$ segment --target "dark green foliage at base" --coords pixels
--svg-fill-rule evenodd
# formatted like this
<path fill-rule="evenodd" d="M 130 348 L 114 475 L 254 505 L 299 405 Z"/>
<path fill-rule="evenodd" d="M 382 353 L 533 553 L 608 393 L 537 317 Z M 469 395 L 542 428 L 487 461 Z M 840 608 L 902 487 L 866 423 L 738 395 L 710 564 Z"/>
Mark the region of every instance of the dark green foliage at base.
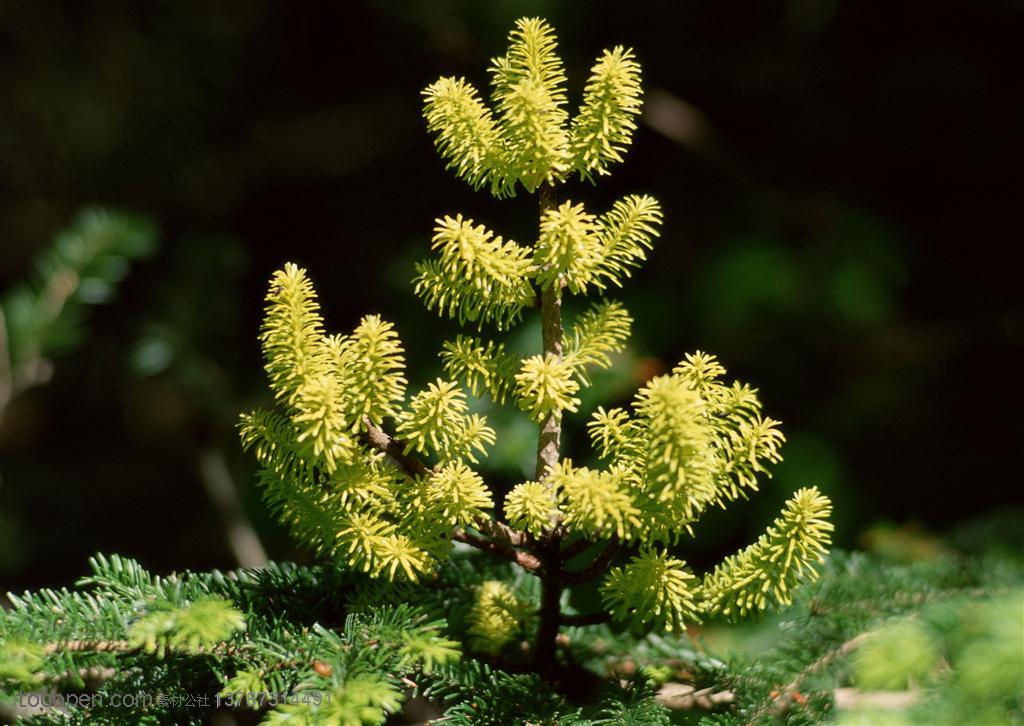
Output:
<path fill-rule="evenodd" d="M 330 568 L 273 565 L 263 570 L 153 576 L 129 559 L 97 557 L 76 589 L 38 592 L 11 598 L 13 607 L 0 613 L 0 687 L 9 704 L 28 691 L 104 694 L 107 704 L 26 718 L 24 723 L 207 723 L 221 693 L 220 708 L 239 708 L 271 723 L 383 723 L 404 723 L 400 704 L 411 698 L 428 704 L 445 724 L 701 724 L 789 723 L 962 723 L 981 716 L 988 723 L 1021 723 L 1021 690 L 1014 691 L 1014 647 L 1024 606 L 1024 563 L 1007 553 L 895 565 L 868 554 L 833 553 L 817 582 L 799 589 L 793 608 L 752 628 L 761 644 L 749 654 L 727 652 L 696 638 L 638 637 L 609 626 L 569 628 L 559 673 L 549 682 L 527 671 L 529 634 L 494 658 L 481 660 L 458 653 L 475 587 L 486 580 L 504 580 L 519 597 L 535 596 L 536 580 L 480 553 L 458 549 L 440 577 L 420 585 L 387 585 Z M 129 647 L 142 622 L 155 613 L 182 612 L 211 598 L 222 599 L 243 616 L 246 626 L 215 642 L 187 648 L 168 633 L 163 654 L 144 645 Z M 907 711 L 836 710 L 835 688 L 853 686 L 865 691 L 910 689 L 916 696 Z M 733 697 L 711 709 L 669 710 L 655 700 L 663 683 L 682 683 Z M 298 703 L 276 707 L 257 703 L 250 709 L 226 700 L 233 690 L 291 694 Z M 151 694 L 153 701 L 132 709 L 109 705 L 112 694 Z M 125 649 L 107 653 L 81 644 L 120 643 Z M 47 643 L 67 646 L 43 652 Z"/>

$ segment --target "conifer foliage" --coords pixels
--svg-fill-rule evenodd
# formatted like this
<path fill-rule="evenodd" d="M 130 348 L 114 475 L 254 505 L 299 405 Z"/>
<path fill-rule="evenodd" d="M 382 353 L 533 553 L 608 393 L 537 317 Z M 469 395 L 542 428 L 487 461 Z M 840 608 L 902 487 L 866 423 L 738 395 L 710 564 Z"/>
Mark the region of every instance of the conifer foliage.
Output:
<path fill-rule="evenodd" d="M 561 418 L 578 412 L 591 369 L 609 367 L 629 336 L 631 317 L 620 302 L 601 299 L 565 327 L 561 312 L 562 298 L 618 288 L 647 257 L 661 229 L 662 209 L 650 195 L 629 195 L 598 214 L 558 192 L 571 177 L 592 181 L 623 160 L 641 109 L 640 65 L 628 49 L 606 50 L 593 66 L 578 110 L 570 118 L 565 76 L 553 30 L 544 20 L 527 18 L 515 23 L 506 55 L 492 61 L 490 103 L 464 78 L 442 78 L 424 90 L 424 115 L 440 156 L 458 177 L 501 198 L 524 192 L 540 195 L 538 234 L 530 245 L 509 240 L 460 212 L 437 219 L 430 257 L 418 265 L 414 288 L 428 309 L 475 329 L 441 345 L 445 375 L 407 396 L 402 344 L 391 324 L 369 315 L 350 335 L 326 333 L 307 272 L 289 263 L 272 278 L 261 339 L 267 372 L 280 409 L 243 416 L 242 441 L 257 453 L 268 499 L 302 540 L 374 576 L 419 580 L 443 566 L 455 539 L 518 563 L 542 582 L 541 602 L 526 608 L 496 582 L 481 588 L 473 617 L 476 648 L 493 656 L 519 632 L 532 631 L 537 668 L 554 668 L 554 637 L 570 617 L 559 612 L 563 590 L 599 577 L 607 612 L 592 616 L 677 632 L 709 615 L 739 616 L 789 601 L 795 584 L 813 575 L 828 546 L 830 501 L 813 488 L 798 490 L 763 538 L 701 577 L 674 554 L 707 509 L 747 497 L 779 456 L 783 438 L 778 422 L 764 415 L 755 388 L 729 380 L 715 356 L 700 352 L 688 355 L 671 372 L 646 382 L 628 407 L 596 410 L 588 426 L 599 464 L 581 465 L 559 456 Z M 474 467 L 495 441 L 495 430 L 471 406 L 468 394 L 517 407 L 540 426 L 535 478 L 516 485 L 496 509 L 496 496 Z M 544 348 L 520 358 L 499 335 L 539 311 Z M 600 542 L 606 546 L 584 570 L 568 571 L 569 556 Z M 610 570 L 617 548 L 633 547 L 636 556 Z"/>

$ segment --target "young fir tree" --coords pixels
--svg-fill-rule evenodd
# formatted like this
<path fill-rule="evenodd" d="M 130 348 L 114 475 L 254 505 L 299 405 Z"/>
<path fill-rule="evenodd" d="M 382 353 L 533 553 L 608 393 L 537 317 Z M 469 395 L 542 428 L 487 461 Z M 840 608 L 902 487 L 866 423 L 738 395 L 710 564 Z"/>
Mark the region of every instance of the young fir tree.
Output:
<path fill-rule="evenodd" d="M 556 193 L 573 176 L 592 181 L 621 161 L 640 109 L 639 66 L 628 49 L 609 50 L 595 63 L 579 110 L 570 121 L 553 32 L 542 20 L 519 20 L 506 55 L 493 62 L 492 108 L 464 80 L 442 79 L 425 90 L 425 117 L 442 156 L 457 175 L 501 198 L 525 191 L 540 196 L 539 235 L 531 248 L 506 240 L 460 215 L 437 220 L 433 258 L 419 265 L 415 288 L 430 310 L 475 326 L 474 334 L 504 333 L 528 315 L 541 316 L 542 349 L 520 358 L 508 342 L 465 334 L 442 345 L 446 376 L 407 398 L 403 349 L 391 324 L 369 315 L 348 335 L 325 335 L 313 287 L 304 271 L 290 264 L 272 277 L 261 341 L 278 409 L 243 416 L 241 438 L 259 460 L 265 496 L 298 537 L 320 551 L 331 564 L 310 568 L 274 564 L 264 569 L 154 576 L 129 558 L 97 556 L 76 588 L 10 595 L 10 607 L 0 610 L 0 719 L 29 693 L 63 708 L 38 708 L 28 723 L 204 723 L 215 708 L 255 708 L 272 724 L 378 724 L 412 695 L 424 696 L 452 724 L 668 724 L 644 676 L 626 684 L 614 662 L 627 655 L 664 674 L 681 663 L 703 684 L 735 688 L 715 701 L 743 721 L 802 714 L 773 690 L 818 664 L 829 637 L 793 650 L 816 661 L 778 671 L 750 666 L 739 672 L 655 633 L 676 633 L 708 616 L 735 618 L 789 601 L 798 581 L 813 577 L 829 541 L 829 501 L 812 488 L 798 491 L 762 538 L 700 577 L 675 555 L 707 508 L 749 496 L 769 463 L 777 462 L 783 437 L 749 385 L 727 382 L 716 358 L 698 352 L 642 387 L 629 407 L 596 410 L 587 427 L 601 464 L 580 466 L 560 455 L 562 417 L 576 413 L 591 369 L 610 366 L 627 339 L 631 318 L 619 303 L 602 299 L 563 327 L 562 298 L 616 288 L 645 259 L 661 224 L 657 201 L 631 195 L 597 216 Z M 494 494 L 474 468 L 497 437 L 483 416 L 471 411 L 468 393 L 519 408 L 539 426 L 535 476 L 511 489 L 497 513 Z M 603 606 L 581 614 L 568 607 L 567 590 L 599 580 Z M 581 699 L 566 697 L 578 679 L 562 677 L 574 665 L 608 677 Z M 573 628 L 572 651 L 558 650 L 560 628 Z M 817 620 L 822 635 L 850 632 Z"/>
<path fill-rule="evenodd" d="M 348 335 L 326 334 L 314 289 L 304 270 L 290 263 L 272 277 L 260 342 L 278 409 L 253 411 L 242 418 L 242 441 L 257 454 L 266 497 L 297 536 L 326 555 L 379 578 L 417 580 L 443 567 L 456 540 L 509 560 L 541 581 L 539 602 L 524 602 L 500 581 L 484 583 L 469 618 L 472 648 L 495 656 L 522 633 L 532 633 L 533 669 L 555 673 L 559 627 L 611 621 L 679 633 L 708 614 L 736 617 L 789 601 L 794 585 L 813 574 L 829 543 L 829 500 L 812 487 L 797 491 L 761 539 L 700 577 L 673 553 L 705 511 L 748 496 L 769 463 L 778 462 L 783 438 L 776 421 L 763 415 L 755 388 L 728 380 L 716 358 L 700 351 L 686 356 L 671 372 L 646 382 L 629 407 L 597 408 L 587 427 L 601 465 L 583 466 L 560 455 L 562 418 L 576 412 L 591 368 L 608 368 L 629 337 L 631 317 L 620 303 L 602 298 L 568 324 L 562 313 L 563 299 L 618 288 L 649 253 L 663 220 L 658 201 L 647 195 L 628 195 L 600 214 L 558 194 L 560 186 L 574 177 L 594 182 L 624 158 L 641 109 L 640 67 L 630 49 L 604 51 L 591 70 L 579 109 L 570 119 L 563 69 L 552 28 L 541 19 L 521 19 L 510 34 L 507 54 L 492 61 L 490 106 L 464 78 L 442 78 L 424 91 L 426 121 L 441 156 L 455 175 L 501 199 L 526 192 L 539 198 L 538 236 L 531 246 L 504 238 L 461 213 L 436 219 L 431 258 L 417 265 L 416 292 L 429 310 L 468 325 L 480 335 L 461 335 L 444 343 L 440 354 L 446 375 L 408 397 L 403 345 L 391 324 L 371 314 Z M 520 409 L 539 426 L 535 476 L 515 486 L 495 512 L 495 495 L 474 467 L 497 438 L 484 416 L 471 412 L 468 393 Z M 497 337 L 532 314 L 541 317 L 542 347 L 522 359 Z M 599 578 L 603 609 L 578 615 L 562 611 L 565 590 Z M 636 552 L 621 566 L 608 569 L 621 545 Z M 604 544 L 582 567 L 566 565 L 598 544 Z"/>

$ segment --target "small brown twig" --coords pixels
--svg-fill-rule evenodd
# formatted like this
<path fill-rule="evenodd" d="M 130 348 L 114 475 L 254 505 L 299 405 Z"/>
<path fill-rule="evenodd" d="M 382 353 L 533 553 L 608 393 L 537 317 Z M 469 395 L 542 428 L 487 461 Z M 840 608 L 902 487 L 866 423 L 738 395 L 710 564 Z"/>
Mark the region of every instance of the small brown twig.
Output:
<path fill-rule="evenodd" d="M 699 709 L 706 710 L 712 710 L 735 702 L 735 695 L 731 690 L 715 691 L 712 687 L 698 689 L 692 685 L 680 683 L 666 683 L 661 687 L 656 695 L 657 702 L 670 709 L 680 711 L 686 711 Z"/>
<path fill-rule="evenodd" d="M 363 418 L 366 430 L 365 435 L 369 444 L 386 454 L 411 476 L 428 476 L 433 470 L 419 459 L 406 453 L 406 448 L 404 444 L 386 433 L 378 426 L 372 423 L 368 417 Z"/>
<path fill-rule="evenodd" d="M 541 561 L 530 553 L 518 551 L 516 547 L 530 546 L 534 543 L 529 535 L 515 531 L 507 525 L 488 519 L 482 518 L 473 524 L 484 536 L 479 536 L 458 528 L 452 534 L 453 540 L 459 541 L 485 551 L 491 552 L 517 564 L 533 574 L 538 574 L 541 567 Z M 399 440 L 391 436 L 364 416 L 365 436 L 366 440 L 370 445 L 386 454 L 403 470 L 410 476 L 429 476 L 434 470 L 418 458 L 407 453 L 407 447 Z"/>
<path fill-rule="evenodd" d="M 461 529 L 456 529 L 452 535 L 452 539 L 495 554 L 519 565 L 528 572 L 540 577 L 543 565 L 540 559 L 532 554 L 518 550 L 509 544 L 479 536 Z"/>
<path fill-rule="evenodd" d="M 483 534 L 493 539 L 505 542 L 514 547 L 523 547 L 532 548 L 537 544 L 532 536 L 525 532 L 520 532 L 499 521 L 487 519 L 481 519 L 474 523 L 474 527 Z"/>

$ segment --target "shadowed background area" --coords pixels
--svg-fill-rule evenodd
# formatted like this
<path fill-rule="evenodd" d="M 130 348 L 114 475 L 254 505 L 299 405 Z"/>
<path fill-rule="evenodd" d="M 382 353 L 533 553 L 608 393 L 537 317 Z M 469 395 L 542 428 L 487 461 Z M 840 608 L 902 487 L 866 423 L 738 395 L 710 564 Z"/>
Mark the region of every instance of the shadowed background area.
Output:
<path fill-rule="evenodd" d="M 608 181 L 564 189 L 599 212 L 628 191 L 654 194 L 666 210 L 664 231 L 648 264 L 619 295 L 636 320 L 632 346 L 615 375 L 598 378 L 596 393 L 615 402 L 695 348 L 716 353 L 732 374 L 759 387 L 768 414 L 784 421 L 786 459 L 752 502 L 709 518 L 688 550 L 698 564 L 734 549 L 761 531 L 788 493 L 815 483 L 836 501 L 837 542 L 851 547 L 868 527 L 884 519 L 938 530 L 1019 499 L 1016 451 L 1022 433 L 1015 382 L 1024 365 L 1024 322 L 1019 265 L 1010 261 L 1019 239 L 1020 167 L 1024 117 L 1015 62 L 1024 25 L 1021 1 L 887 4 L 809 0 L 757 3 L 402 2 L 398 0 L 290 5 L 270 2 L 0 2 L 0 290 L 16 286 L 81 206 L 90 204 L 145 215 L 159 228 L 155 253 L 133 264 L 109 304 L 89 310 L 82 342 L 53 360 L 52 377 L 8 402 L 0 430 L 0 590 L 67 582 L 96 550 L 134 556 L 156 570 L 233 566 L 247 557 L 305 558 L 268 517 L 233 429 L 238 413 L 268 400 L 256 339 L 267 278 L 287 260 L 307 266 L 320 292 L 329 329 L 349 330 L 368 312 L 394 320 L 407 347 L 413 387 L 437 375 L 440 340 L 454 330 L 423 309 L 410 288 L 414 262 L 426 256 L 434 217 L 461 212 L 523 243 L 535 235 L 536 200 L 494 201 L 443 171 L 420 115 L 420 90 L 441 75 L 463 75 L 485 88 L 487 67 L 517 16 L 542 14 L 558 29 L 574 109 L 591 62 L 604 47 L 633 46 L 644 68 L 647 106 L 631 153 Z M 505 420 L 493 478 L 513 484 L 533 430 Z M 582 414 L 567 432 L 568 451 L 583 453 Z"/>

